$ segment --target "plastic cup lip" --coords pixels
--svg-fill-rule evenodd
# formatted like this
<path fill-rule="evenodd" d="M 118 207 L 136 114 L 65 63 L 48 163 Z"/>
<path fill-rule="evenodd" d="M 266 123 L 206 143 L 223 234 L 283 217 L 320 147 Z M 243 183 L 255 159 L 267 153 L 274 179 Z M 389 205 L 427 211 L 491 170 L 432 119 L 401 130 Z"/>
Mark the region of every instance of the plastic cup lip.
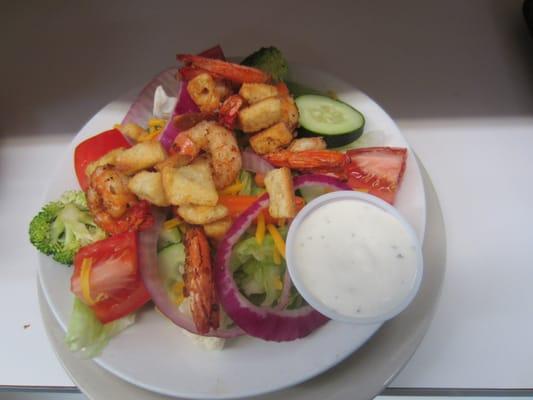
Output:
<path fill-rule="evenodd" d="M 421 244 L 414 229 L 394 207 L 377 197 L 366 193 L 354 191 L 336 191 L 317 197 L 310 202 L 299 212 L 290 225 L 287 236 L 286 245 L 286 264 L 293 284 L 305 300 L 316 310 L 333 320 L 355 324 L 373 324 L 382 323 L 396 316 L 408 306 L 415 297 L 420 287 L 423 271 L 423 260 Z M 381 209 L 398 220 L 410 236 L 415 246 L 417 260 L 415 282 L 407 296 L 393 308 L 381 314 L 368 316 L 350 316 L 339 313 L 325 305 L 312 293 L 306 288 L 302 281 L 294 260 L 294 245 L 297 233 L 301 224 L 309 215 L 322 206 L 339 200 L 348 200 L 361 201 Z"/>

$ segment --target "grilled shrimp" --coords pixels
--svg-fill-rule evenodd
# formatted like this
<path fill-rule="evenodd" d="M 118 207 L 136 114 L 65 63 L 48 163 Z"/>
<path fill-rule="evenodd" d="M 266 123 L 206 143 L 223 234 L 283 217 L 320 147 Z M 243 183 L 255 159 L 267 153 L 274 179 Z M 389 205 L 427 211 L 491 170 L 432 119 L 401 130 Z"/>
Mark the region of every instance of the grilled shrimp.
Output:
<path fill-rule="evenodd" d="M 127 184 L 128 180 L 126 176 L 110 165 L 97 167 L 90 177 L 90 184 L 86 194 L 88 207 L 97 225 L 111 235 L 118 234 L 130 230 L 134 230 L 149 226 L 154 221 L 149 210 L 149 204 L 145 201 L 139 201 L 135 195 L 128 189 Z"/>
<path fill-rule="evenodd" d="M 211 264 L 209 244 L 201 227 L 190 227 L 185 234 L 185 242 L 186 256 L 184 276 L 184 293 L 186 297 L 190 297 L 190 309 L 192 317 L 199 334 L 205 334 L 209 332 L 211 328 L 216 330 L 219 326 L 219 306 L 216 297 L 212 265 Z"/>
<path fill-rule="evenodd" d="M 330 150 L 317 150 L 293 151 L 286 150 L 273 153 L 271 153 L 264 156 L 266 160 L 276 167 L 287 167 L 293 169 L 303 170 L 320 169 L 343 168 L 348 161 L 347 156 L 341 152 Z"/>
<path fill-rule="evenodd" d="M 183 151 L 189 154 L 195 153 L 190 143 L 186 143 L 188 137 L 199 149 L 203 150 L 209 154 L 213 173 L 213 179 L 217 189 L 221 189 L 235 182 L 242 166 L 242 161 L 241 154 L 236 139 L 231 131 L 211 121 L 202 121 L 187 131 L 181 133 L 178 137 L 182 144 Z M 184 135 L 186 136 L 179 138 Z"/>

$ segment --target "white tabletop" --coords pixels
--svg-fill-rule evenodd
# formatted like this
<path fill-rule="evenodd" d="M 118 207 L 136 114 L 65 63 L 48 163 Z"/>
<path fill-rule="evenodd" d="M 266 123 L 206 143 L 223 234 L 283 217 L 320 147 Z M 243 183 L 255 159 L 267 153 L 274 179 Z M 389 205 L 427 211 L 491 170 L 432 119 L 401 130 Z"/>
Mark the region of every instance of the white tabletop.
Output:
<path fill-rule="evenodd" d="M 166 3 L 136 2 L 129 5 L 61 2 L 45 5 L 9 4 L 0 17 L 6 35 L 2 36 L 6 56 L 2 62 L 3 82 L 0 125 L 0 218 L 4 225 L 0 249 L 4 255 L 0 285 L 0 313 L 3 319 L 0 341 L 0 386 L 72 386 L 50 348 L 39 316 L 35 276 L 38 259 L 26 236 L 29 220 L 39 210 L 50 174 L 69 141 L 89 117 L 120 94 L 141 83 L 163 67 L 173 64 L 176 51 L 198 51 L 219 41 L 229 54 L 245 54 L 261 45 L 274 44 L 282 48 L 290 60 L 327 69 L 364 90 L 391 113 L 426 167 L 440 197 L 447 229 L 448 259 L 444 288 L 436 316 L 419 350 L 390 386 L 413 388 L 533 388 L 531 371 L 533 323 L 529 315 L 533 307 L 533 236 L 530 232 L 533 225 L 533 164 L 530 154 L 533 144 L 533 40 L 527 36 L 520 12 L 521 1 L 364 1 L 333 4 L 313 2 L 222 3 L 200 10 Z"/>

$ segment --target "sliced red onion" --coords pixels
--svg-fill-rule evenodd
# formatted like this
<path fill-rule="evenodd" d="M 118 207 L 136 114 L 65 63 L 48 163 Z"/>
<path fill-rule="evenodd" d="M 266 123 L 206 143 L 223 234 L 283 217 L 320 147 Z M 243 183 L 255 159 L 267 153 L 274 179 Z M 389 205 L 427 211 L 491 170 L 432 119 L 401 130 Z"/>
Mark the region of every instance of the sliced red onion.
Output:
<path fill-rule="evenodd" d="M 175 116 L 188 113 L 199 112 L 199 109 L 190 96 L 189 91 L 188 93 L 186 82 L 182 81 L 179 81 L 178 99 L 172 116 L 167 123 L 162 133 L 158 139 L 167 151 L 180 131 L 175 125 L 173 120 Z"/>
<path fill-rule="evenodd" d="M 157 248 L 158 237 L 164 220 L 164 215 L 159 211 L 152 210 L 154 216 L 155 222 L 150 229 L 139 232 L 138 251 L 139 268 L 143 282 L 157 308 L 169 319 L 177 325 L 192 333 L 199 334 L 191 317 L 180 311 L 179 307 L 173 303 L 166 290 L 158 271 Z M 243 334 L 241 329 L 236 326 L 229 329 L 218 329 L 203 336 L 213 336 L 223 338 L 232 338 Z"/>
<path fill-rule="evenodd" d="M 271 164 L 262 157 L 249 148 L 246 148 L 242 153 L 242 168 L 251 172 L 265 174 L 275 168 Z"/>
<path fill-rule="evenodd" d="M 146 127 L 150 118 L 153 118 L 153 105 L 155 92 L 158 86 L 162 86 L 167 95 L 178 99 L 172 115 L 160 136 L 160 140 L 164 147 L 168 149 L 179 132 L 173 122 L 173 116 L 192 112 L 199 112 L 198 108 L 188 93 L 185 83 L 177 80 L 176 76 L 178 72 L 178 68 L 170 68 L 163 71 L 154 78 L 143 88 L 130 108 L 121 124 L 134 123 L 142 127 Z"/>
<path fill-rule="evenodd" d="M 160 84 L 167 94 L 172 97 L 177 97 L 178 93 L 178 82 L 175 78 L 179 68 L 174 67 L 165 70 L 160 73 L 149 82 L 141 91 L 133 103 L 122 121 L 122 124 L 134 123 L 144 127 L 148 125 L 148 120 L 153 117 L 153 103 L 155 91 Z"/>
<path fill-rule="evenodd" d="M 278 310 L 270 308 L 265 308 L 254 305 L 241 294 L 233 277 L 229 263 L 233 247 L 248 228 L 252 222 L 269 203 L 269 194 L 264 194 L 236 219 L 232 226 L 220 243 L 217 252 L 215 262 L 215 281 L 220 302 L 229 316 L 238 325 L 247 333 L 253 336 L 272 341 L 289 341 L 306 336 L 319 327 L 326 323 L 328 319 L 310 306 L 306 306 L 293 310 Z M 323 185 L 335 190 L 351 190 L 348 186 L 341 181 L 331 177 L 318 175 L 303 175 L 294 179 L 294 189 L 310 185 Z"/>

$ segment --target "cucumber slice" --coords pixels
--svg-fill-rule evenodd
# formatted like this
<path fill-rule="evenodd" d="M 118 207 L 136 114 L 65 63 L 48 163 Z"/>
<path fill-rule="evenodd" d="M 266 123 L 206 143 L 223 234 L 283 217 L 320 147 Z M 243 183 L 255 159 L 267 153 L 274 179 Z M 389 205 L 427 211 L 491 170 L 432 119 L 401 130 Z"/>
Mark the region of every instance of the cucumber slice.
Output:
<path fill-rule="evenodd" d="M 157 247 L 159 251 L 168 246 L 172 244 L 179 243 L 181 242 L 181 235 L 180 231 L 178 227 L 175 227 L 170 229 L 162 229 L 159 236 L 158 241 Z"/>
<path fill-rule="evenodd" d="M 158 253 L 158 268 L 163 281 L 177 281 L 182 279 L 184 269 L 185 257 L 185 251 L 183 243 L 178 243 L 167 246 Z"/>
<path fill-rule="evenodd" d="M 357 110 L 351 106 L 341 101 L 324 96 L 310 94 L 297 97 L 295 101 L 299 111 L 299 121 L 300 125 L 299 134 L 302 136 L 318 136 L 323 137 L 329 147 L 337 147 L 345 145 L 354 141 L 360 137 L 364 130 L 365 120 L 363 115 Z"/>

